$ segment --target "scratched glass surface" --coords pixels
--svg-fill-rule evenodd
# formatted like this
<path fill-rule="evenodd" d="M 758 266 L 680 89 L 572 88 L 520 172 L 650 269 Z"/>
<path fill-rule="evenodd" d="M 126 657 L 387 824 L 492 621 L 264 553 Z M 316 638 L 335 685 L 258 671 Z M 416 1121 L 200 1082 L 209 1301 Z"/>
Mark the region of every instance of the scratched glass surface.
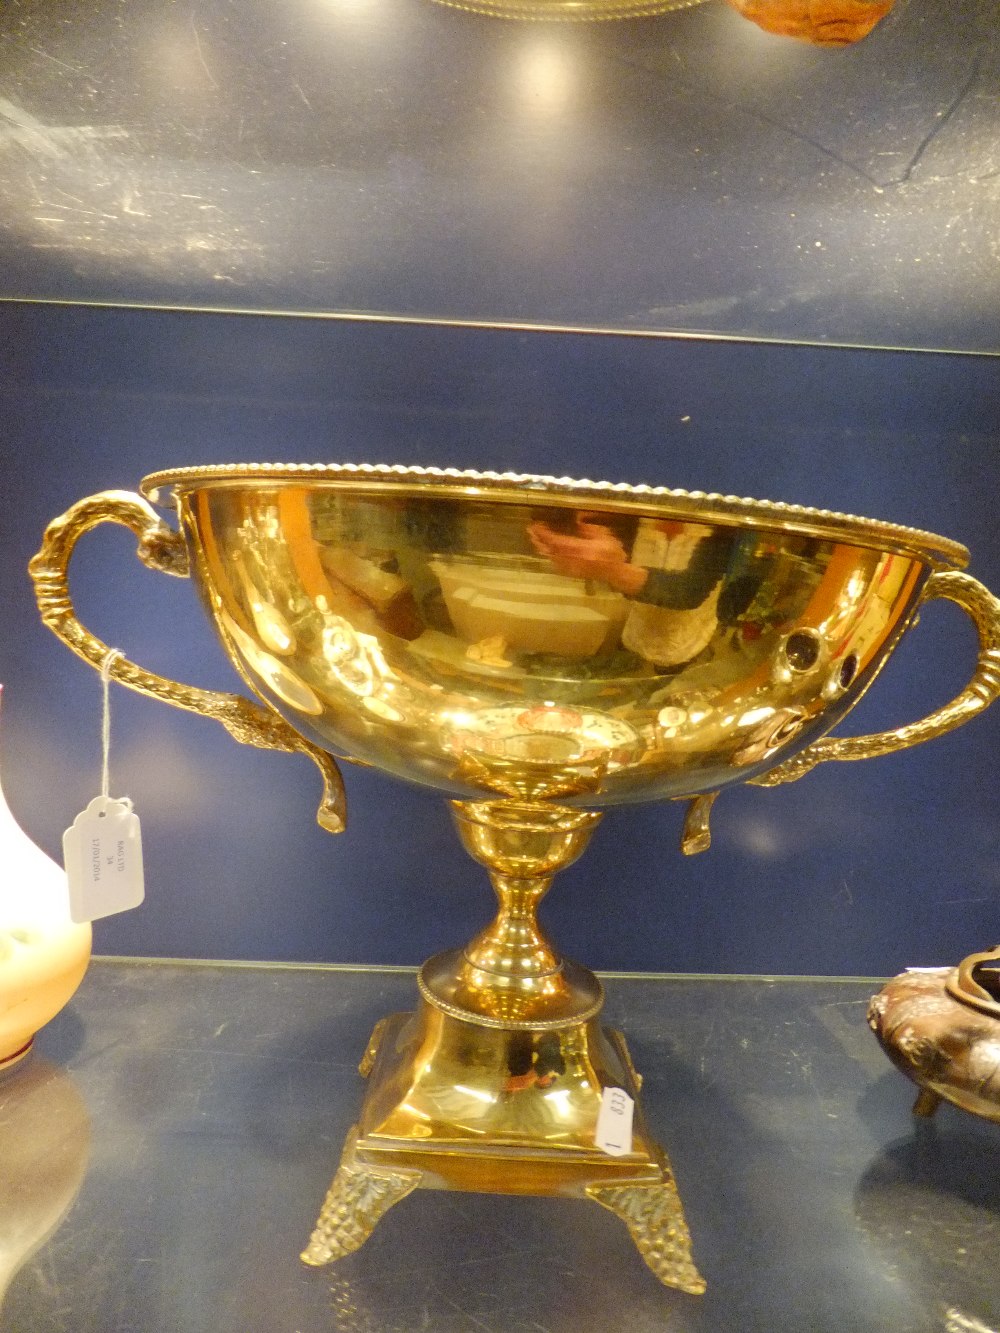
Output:
<path fill-rule="evenodd" d="M 864 41 L 837 51 L 765 34 L 719 0 L 651 18 L 572 24 L 520 22 L 464 12 L 425 0 L 201 0 L 195 5 L 165 5 L 159 0 L 23 0 L 0 9 L 0 295 L 242 309 L 372 312 L 449 319 L 732 334 L 792 340 L 997 351 L 1000 285 L 993 250 L 1000 178 L 997 81 L 1000 41 L 994 0 L 902 0 Z"/>
<path fill-rule="evenodd" d="M 32 1333 L 589 1333 L 625 1326 L 636 1333 L 807 1330 L 821 1333 L 993 1333 L 1000 1325 L 1000 1281 L 996 1266 L 1000 1179 L 983 1165 L 996 1157 L 997 1128 L 946 1106 L 929 1126 L 913 1124 L 913 1088 L 884 1059 L 864 1022 L 865 1005 L 879 983 L 856 980 L 745 978 L 608 978 L 608 1018 L 626 1029 L 645 1082 L 655 1129 L 671 1153 L 708 1292 L 697 1298 L 663 1288 L 648 1273 L 617 1218 L 586 1202 L 419 1191 L 391 1210 L 361 1250 L 327 1269 L 307 1270 L 298 1261 L 361 1094 L 356 1065 L 376 1017 L 413 1004 L 416 979 L 406 971 L 194 965 L 96 960 L 73 1005 L 40 1035 L 38 1055 L 0 1087 L 0 1328 Z"/>

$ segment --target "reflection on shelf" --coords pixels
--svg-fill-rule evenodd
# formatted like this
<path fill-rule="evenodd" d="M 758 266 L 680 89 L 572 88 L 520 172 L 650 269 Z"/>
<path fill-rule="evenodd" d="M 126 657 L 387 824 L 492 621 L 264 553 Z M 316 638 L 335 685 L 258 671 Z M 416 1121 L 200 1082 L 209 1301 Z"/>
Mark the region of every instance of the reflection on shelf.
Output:
<path fill-rule="evenodd" d="M 63 1222 L 77 1196 L 86 1173 L 90 1154 L 91 1130 L 87 1107 L 68 1072 L 35 1056 L 28 1062 L 0 1078 L 0 1309 L 14 1275 Z"/>

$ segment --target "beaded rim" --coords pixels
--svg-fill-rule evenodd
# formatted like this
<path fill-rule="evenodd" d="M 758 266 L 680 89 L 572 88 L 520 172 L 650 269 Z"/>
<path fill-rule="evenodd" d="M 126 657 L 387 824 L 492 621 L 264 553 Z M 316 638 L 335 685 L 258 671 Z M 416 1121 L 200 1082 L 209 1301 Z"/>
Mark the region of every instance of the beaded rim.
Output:
<path fill-rule="evenodd" d="M 347 482 L 369 491 L 386 487 L 424 493 L 429 488 L 451 498 L 473 498 L 477 492 L 488 492 L 505 503 L 530 503 L 530 497 L 544 494 L 547 501 L 564 506 L 599 499 L 603 508 L 718 520 L 737 526 L 767 525 L 778 529 L 916 556 L 936 567 L 965 568 L 970 554 L 962 544 L 924 530 L 833 511 L 780 502 L 656 486 L 615 483 L 525 473 L 466 470 L 417 465 L 252 463 L 178 467 L 148 474 L 140 484 L 141 493 L 154 503 L 164 503 L 157 492 L 168 486 L 180 494 L 205 487 L 233 486 L 261 482 Z"/>
<path fill-rule="evenodd" d="M 652 17 L 697 6 L 705 0 L 579 0 L 574 6 L 554 0 L 454 0 L 436 0 L 440 4 L 452 8 L 475 13 L 502 20 L 515 20 L 547 23 L 612 22 L 618 20 Z"/>

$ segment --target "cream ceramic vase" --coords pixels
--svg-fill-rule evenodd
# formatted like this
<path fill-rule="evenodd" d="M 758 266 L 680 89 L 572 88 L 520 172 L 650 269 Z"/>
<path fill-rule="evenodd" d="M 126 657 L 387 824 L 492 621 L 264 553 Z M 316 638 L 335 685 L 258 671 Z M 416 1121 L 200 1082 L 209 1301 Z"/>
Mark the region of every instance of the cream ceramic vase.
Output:
<path fill-rule="evenodd" d="M 91 955 L 91 925 L 75 923 L 70 918 L 65 871 L 34 844 L 13 818 L 0 788 L 0 1073 L 28 1054 L 35 1034 L 66 1005 L 83 979 Z"/>

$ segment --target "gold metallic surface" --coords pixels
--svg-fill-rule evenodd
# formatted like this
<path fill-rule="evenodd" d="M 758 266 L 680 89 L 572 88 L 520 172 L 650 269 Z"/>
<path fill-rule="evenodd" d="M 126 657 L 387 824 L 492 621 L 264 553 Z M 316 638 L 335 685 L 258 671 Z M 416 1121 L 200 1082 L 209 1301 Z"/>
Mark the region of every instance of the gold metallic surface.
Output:
<path fill-rule="evenodd" d="M 189 576 L 188 554 L 183 534 L 169 527 L 141 496 L 121 491 L 109 491 L 82 500 L 48 526 L 41 548 L 29 564 L 42 621 L 71 649 L 99 671 L 112 649 L 89 632 L 77 618 L 68 586 L 68 568 L 77 540 L 92 528 L 108 521 L 128 527 L 138 539 L 138 556 L 148 568 L 179 577 Z M 347 818 L 342 780 L 332 755 L 308 741 L 272 711 L 236 695 L 187 686 L 145 670 L 121 655 L 111 661 L 107 674 L 122 685 L 189 711 L 200 713 L 221 723 L 237 741 L 262 748 L 305 753 L 319 767 L 325 788 L 316 819 L 329 832 L 342 832 Z"/>
<path fill-rule="evenodd" d="M 658 16 L 672 11 L 694 7 L 704 0 L 436 0 L 445 6 L 501 19 L 543 22 L 595 22 L 622 19 Z"/>
<path fill-rule="evenodd" d="M 381 1217 L 390 1207 L 413 1191 L 420 1184 L 421 1174 L 416 1170 L 379 1168 L 360 1164 L 351 1159 L 349 1147 L 328 1192 L 308 1246 L 301 1255 L 302 1261 L 313 1266 L 325 1265 L 358 1249 L 368 1237 Z"/>
<path fill-rule="evenodd" d="M 626 1224 L 643 1258 L 656 1277 L 662 1282 L 693 1294 L 702 1294 L 707 1286 L 691 1259 L 690 1236 L 673 1176 L 666 1167 L 664 1180 L 657 1184 L 637 1183 L 617 1185 L 592 1185 L 587 1187 L 587 1195 L 620 1217 Z"/>
<path fill-rule="evenodd" d="M 324 1264 L 360 1246 L 385 1211 L 417 1187 L 591 1198 L 624 1220 L 647 1264 L 662 1283 L 696 1294 L 706 1287 L 692 1260 L 690 1238 L 673 1174 L 663 1150 L 650 1137 L 637 1106 L 630 1153 L 616 1158 L 596 1148 L 595 1135 L 604 1087 L 618 1087 L 637 1099 L 640 1082 L 622 1035 L 591 1020 L 567 1024 L 557 1029 L 512 1029 L 459 1019 L 424 1000 L 416 1014 L 398 1014 L 378 1023 L 361 1069 L 371 1081 L 358 1124 L 350 1133 L 340 1165 L 303 1258 L 310 1264 Z"/>
<path fill-rule="evenodd" d="M 691 799 L 688 805 L 681 841 L 681 849 L 684 855 L 695 855 L 708 850 L 711 844 L 710 816 L 718 795 L 717 790 L 701 794 Z"/>
<path fill-rule="evenodd" d="M 452 802 L 452 810 L 464 849 L 488 869 L 500 906 L 497 918 L 459 953 L 440 955 L 422 967 L 418 984 L 425 999 L 457 1018 L 473 1018 L 484 1025 L 543 1030 L 586 1020 L 598 1012 L 604 995 L 593 974 L 559 958 L 540 930 L 535 913 L 556 872 L 578 859 L 600 817 L 600 813 L 516 802 Z"/>
<path fill-rule="evenodd" d="M 220 720 L 239 739 L 308 752 L 325 770 L 335 826 L 344 818 L 333 753 L 447 794 L 462 844 L 489 872 L 499 903 L 496 919 L 465 947 L 430 958 L 420 971 L 418 1009 L 380 1022 L 361 1061 L 368 1094 L 306 1256 L 319 1264 L 357 1247 L 391 1204 L 419 1187 L 590 1197 L 621 1216 L 656 1276 L 687 1291 L 702 1290 L 670 1167 L 636 1104 L 632 1149 L 619 1157 L 597 1146 L 596 1129 L 605 1091 L 617 1087 L 637 1101 L 640 1082 L 621 1035 L 599 1026 L 603 989 L 588 969 L 562 959 L 540 929 L 535 912 L 555 873 L 580 856 L 605 806 L 643 800 L 687 800 L 684 851 L 703 851 L 710 842 L 709 813 L 718 790 L 735 782 L 786 782 L 823 759 L 868 757 L 927 739 L 972 718 L 1000 689 L 1000 603 L 964 573 L 965 548 L 932 534 L 840 514 L 732 497 L 542 477 L 421 468 L 255 465 L 179 469 L 145 478 L 145 496 L 175 505 L 181 531 L 174 533 L 141 497 L 115 492 L 85 500 L 51 525 L 32 567 L 45 623 L 96 668 L 108 650 L 76 621 L 65 582 L 73 543 L 99 521 L 123 522 L 139 537 L 141 557 L 168 573 L 190 574 L 232 661 L 267 709 L 234 696 L 190 689 L 118 660 L 111 673 L 125 685 Z M 822 739 L 865 692 L 926 599 L 955 600 L 975 621 L 981 650 L 971 685 L 950 705 L 900 732 L 839 742 Z"/>
<path fill-rule="evenodd" d="M 376 1023 L 365 1051 L 359 1063 L 358 1072 L 364 1078 L 368 1078 L 374 1066 L 379 1047 L 383 1039 L 385 1031 L 393 1016 L 385 1016 Z"/>
<path fill-rule="evenodd" d="M 211 484 L 246 485 L 263 481 L 339 482 L 388 493 L 424 495 L 430 493 L 462 499 L 483 495 L 499 502 L 523 502 L 524 492 L 543 493 L 553 504 L 648 511 L 652 500 L 655 513 L 679 517 L 745 521 L 789 531 L 848 536 L 856 543 L 916 554 L 935 567 L 965 567 L 970 553 L 961 543 L 929 532 L 893 523 L 794 504 L 666 487 L 530 474 L 410 465 L 253 463 L 192 466 L 161 470 L 146 476 L 139 485 L 143 496 L 159 504 L 158 491 L 169 488 L 178 492 Z"/>
<path fill-rule="evenodd" d="M 979 651 L 975 671 L 968 685 L 955 699 L 918 722 L 890 731 L 864 736 L 845 738 L 824 738 L 755 781 L 756 785 L 769 786 L 799 779 L 819 763 L 828 760 L 850 761 L 882 756 L 937 737 L 970 720 L 994 701 L 1000 693 L 1000 616 L 997 599 L 976 580 L 959 571 L 933 572 L 925 586 L 920 601 L 924 604 L 937 598 L 953 601 L 969 614 L 977 632 Z"/>
<path fill-rule="evenodd" d="M 937 578 L 937 566 L 965 561 L 965 548 L 923 532 L 798 507 L 645 488 L 418 469 L 255 466 L 179 470 L 146 478 L 147 493 L 172 485 L 191 553 L 193 573 L 222 638 L 249 681 L 302 734 L 322 747 L 469 800 L 493 796 L 597 806 L 641 799 L 695 797 L 741 779 L 787 780 L 778 765 L 820 738 L 859 699 L 914 613 L 922 592 L 953 597 L 978 617 L 993 652 L 999 620 L 991 595 L 952 571 Z M 964 720 L 996 687 L 993 659 L 984 655 L 973 684 L 953 709 L 884 742 L 886 750 Z M 635 592 L 628 579 L 645 572 L 666 591 Z M 816 755 L 847 756 L 850 741 Z M 692 846 L 708 836 L 703 819 Z"/>

